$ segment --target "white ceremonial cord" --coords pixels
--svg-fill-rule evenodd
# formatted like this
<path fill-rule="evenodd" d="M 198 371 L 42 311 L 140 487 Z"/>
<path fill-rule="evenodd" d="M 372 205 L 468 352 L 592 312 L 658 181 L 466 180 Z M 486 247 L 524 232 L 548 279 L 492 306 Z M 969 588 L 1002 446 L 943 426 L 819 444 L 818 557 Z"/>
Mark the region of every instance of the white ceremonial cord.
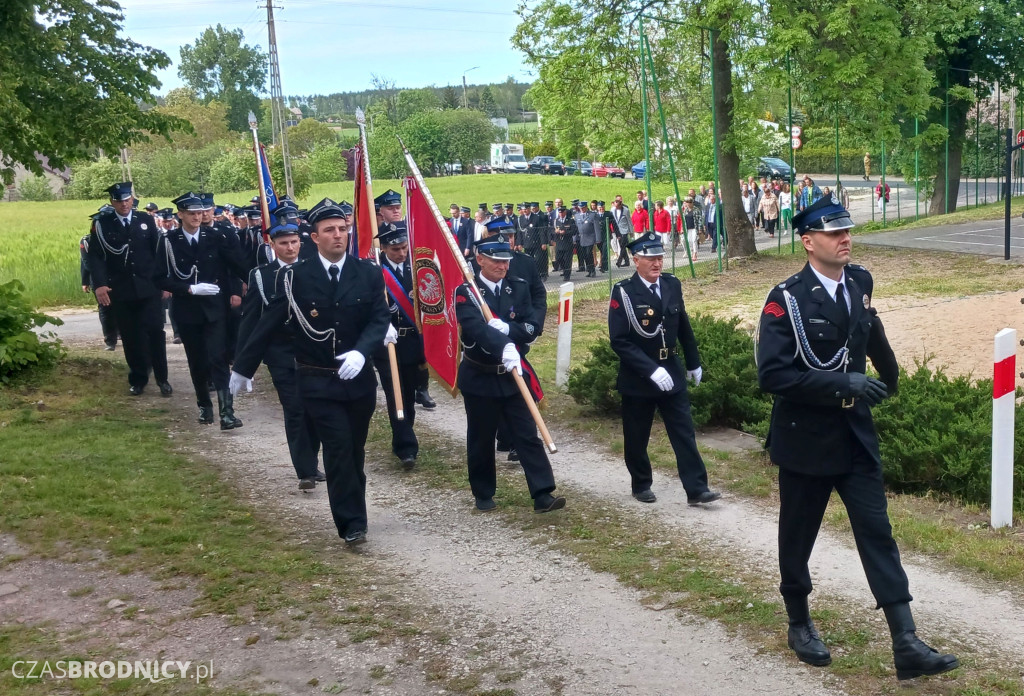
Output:
<path fill-rule="evenodd" d="M 334 338 L 335 331 L 332 327 L 322 331 L 313 328 L 300 310 L 294 298 L 292 290 L 292 275 L 289 271 L 286 275 L 283 282 L 285 293 L 289 303 L 290 308 L 293 309 L 299 324 L 305 334 L 313 341 L 321 342 Z"/>
<path fill-rule="evenodd" d="M 797 351 L 803 361 L 810 369 L 818 371 L 835 371 L 842 368 L 845 373 L 848 362 L 849 352 L 848 346 L 849 334 L 846 342 L 831 359 L 826 362 L 822 362 L 811 348 L 805 332 L 798 304 L 787 289 L 782 291 L 791 310 L 790 315 L 790 321 L 797 340 Z"/>

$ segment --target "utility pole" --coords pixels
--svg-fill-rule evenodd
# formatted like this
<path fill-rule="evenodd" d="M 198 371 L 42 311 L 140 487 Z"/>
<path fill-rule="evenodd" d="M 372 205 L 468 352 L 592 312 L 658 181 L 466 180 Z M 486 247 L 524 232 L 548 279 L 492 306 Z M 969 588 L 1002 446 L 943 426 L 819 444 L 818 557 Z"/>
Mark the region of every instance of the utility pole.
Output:
<path fill-rule="evenodd" d="M 279 61 L 274 18 L 274 9 L 273 0 L 266 0 L 267 19 L 269 42 L 272 130 L 272 142 L 275 146 L 280 138 L 280 143 L 285 175 L 285 186 L 287 194 L 290 198 L 294 198 L 294 190 L 287 136 L 287 125 L 285 115 L 285 108 L 280 73 Z"/>

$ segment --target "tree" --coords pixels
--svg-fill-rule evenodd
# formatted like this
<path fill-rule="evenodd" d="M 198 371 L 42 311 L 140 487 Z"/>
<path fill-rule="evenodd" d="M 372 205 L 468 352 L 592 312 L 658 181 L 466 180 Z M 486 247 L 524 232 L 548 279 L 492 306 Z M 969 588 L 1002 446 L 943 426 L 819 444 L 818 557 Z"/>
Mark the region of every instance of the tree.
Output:
<path fill-rule="evenodd" d="M 339 182 L 343 180 L 346 170 L 346 162 L 339 147 L 332 143 L 317 143 L 312 147 L 307 156 L 307 160 L 314 183 Z"/>
<path fill-rule="evenodd" d="M 18 162 L 39 175 L 43 170 L 35 154 L 46 155 L 51 165 L 58 168 L 96 148 L 116 152 L 124 145 L 146 139 L 151 133 L 162 134 L 187 126 L 170 115 L 146 109 L 157 102 L 152 91 L 161 85 L 154 73 L 171 63 L 165 54 L 119 36 L 124 16 L 115 2 L 94 3 L 87 0 L 6 0 L 0 20 L 0 178 L 6 183 L 13 181 L 13 165 Z"/>
<path fill-rule="evenodd" d="M 296 125 L 288 128 L 288 137 L 289 151 L 292 156 L 300 156 L 310 151 L 318 144 L 334 145 L 337 141 L 335 131 L 325 124 L 313 119 L 303 119 Z"/>
<path fill-rule="evenodd" d="M 493 95 L 489 85 L 487 85 L 481 90 L 479 100 L 480 110 L 484 112 L 488 117 L 495 117 L 497 114 L 497 109 Z"/>
<path fill-rule="evenodd" d="M 461 105 L 461 101 L 455 89 L 450 84 L 445 87 L 441 99 L 443 109 L 456 109 Z"/>
<path fill-rule="evenodd" d="M 241 132 L 248 131 L 247 113 L 251 110 L 255 112 L 259 109 L 260 101 L 256 94 L 264 92 L 267 72 L 267 58 L 258 47 L 251 47 L 243 43 L 245 33 L 240 29 L 229 31 L 218 25 L 205 30 L 193 45 L 182 46 L 180 50 L 181 60 L 177 75 L 206 102 L 216 99 L 226 104 L 228 108 L 228 124 L 230 129 Z"/>
<path fill-rule="evenodd" d="M 217 100 L 203 104 L 192 89 L 182 87 L 170 91 L 164 99 L 164 105 L 154 108 L 156 112 L 175 117 L 192 126 L 187 130 L 180 129 L 170 132 L 167 137 L 177 149 L 196 150 L 235 136 L 229 130 L 227 124 L 227 106 Z M 141 143 L 131 149 L 131 157 L 167 147 L 167 140 L 160 138 Z"/>

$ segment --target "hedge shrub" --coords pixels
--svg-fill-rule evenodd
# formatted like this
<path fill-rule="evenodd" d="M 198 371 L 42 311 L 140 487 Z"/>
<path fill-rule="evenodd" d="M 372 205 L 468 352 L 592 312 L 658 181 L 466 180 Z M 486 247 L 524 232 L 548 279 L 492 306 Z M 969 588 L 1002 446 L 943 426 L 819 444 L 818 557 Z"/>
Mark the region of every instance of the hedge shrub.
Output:
<path fill-rule="evenodd" d="M 60 326 L 62 321 L 35 311 L 22 296 L 24 285 L 17 279 L 0 285 L 0 384 L 7 384 L 16 376 L 32 368 L 49 366 L 54 364 L 63 357 L 64 351 L 59 340 L 39 340 L 53 338 L 52 333 L 37 334 L 33 329 L 49 324 Z"/>

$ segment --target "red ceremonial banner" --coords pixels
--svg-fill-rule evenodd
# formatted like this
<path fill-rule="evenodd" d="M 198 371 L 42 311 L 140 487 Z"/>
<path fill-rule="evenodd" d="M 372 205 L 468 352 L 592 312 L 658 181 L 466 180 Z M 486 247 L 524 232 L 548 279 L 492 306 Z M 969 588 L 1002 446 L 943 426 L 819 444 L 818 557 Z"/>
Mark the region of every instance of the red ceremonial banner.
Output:
<path fill-rule="evenodd" d="M 428 202 L 412 177 L 407 177 L 404 182 L 407 204 L 407 220 L 413 252 L 413 267 L 417 320 L 421 327 L 427 362 L 437 377 L 453 395 L 456 391 L 456 379 L 460 354 L 458 328 L 455 312 L 454 292 L 464 281 L 460 265 L 443 235 L 450 235 L 450 229 L 440 227 Z"/>
<path fill-rule="evenodd" d="M 372 190 L 372 185 L 368 171 L 368 161 L 362 145 L 355 145 L 355 166 L 356 170 L 354 190 L 354 215 L 356 226 L 356 232 L 350 238 L 350 252 L 364 259 L 373 258 L 373 239 L 377 232 L 376 218 Z"/>

